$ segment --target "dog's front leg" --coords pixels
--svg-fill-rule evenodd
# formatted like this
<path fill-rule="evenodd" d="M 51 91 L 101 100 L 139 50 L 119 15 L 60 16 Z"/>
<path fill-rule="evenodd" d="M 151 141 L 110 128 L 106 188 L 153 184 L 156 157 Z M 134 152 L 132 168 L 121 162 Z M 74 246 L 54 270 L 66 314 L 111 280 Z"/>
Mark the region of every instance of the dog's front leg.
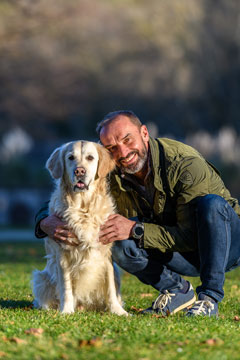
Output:
<path fill-rule="evenodd" d="M 109 308 L 111 313 L 114 313 L 118 315 L 123 315 L 127 316 L 129 315 L 123 308 L 119 301 L 118 296 L 120 297 L 120 294 L 117 295 L 117 292 L 114 277 L 114 272 L 112 263 L 109 261 L 107 265 L 106 274 L 107 272 L 107 293 Z"/>
<path fill-rule="evenodd" d="M 67 264 L 67 260 L 66 260 L 63 255 L 58 265 L 58 283 L 60 302 L 60 311 L 63 313 L 73 313 L 74 311 L 74 301 L 72 285 L 71 276 Z"/>

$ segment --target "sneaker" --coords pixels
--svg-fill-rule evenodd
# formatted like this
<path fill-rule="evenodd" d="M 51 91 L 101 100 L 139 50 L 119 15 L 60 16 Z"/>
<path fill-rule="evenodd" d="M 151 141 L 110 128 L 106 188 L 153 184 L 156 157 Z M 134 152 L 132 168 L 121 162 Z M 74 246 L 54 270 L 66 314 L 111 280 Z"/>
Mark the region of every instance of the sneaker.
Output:
<path fill-rule="evenodd" d="M 214 316 L 218 316 L 218 303 L 216 302 L 210 297 L 204 294 L 200 294 L 199 299 L 200 300 L 196 301 L 192 308 L 191 308 L 187 311 L 186 316 L 190 317 L 195 316 L 205 316 L 209 317 Z"/>
<path fill-rule="evenodd" d="M 171 292 L 167 290 L 162 291 L 155 301 L 152 304 L 152 306 L 142 311 L 141 310 L 141 314 L 160 314 L 164 316 L 168 316 L 186 308 L 194 303 L 196 299 L 192 285 L 189 282 L 189 288 L 187 292 L 185 293 L 180 292 L 179 290 L 174 292 L 174 291 Z"/>

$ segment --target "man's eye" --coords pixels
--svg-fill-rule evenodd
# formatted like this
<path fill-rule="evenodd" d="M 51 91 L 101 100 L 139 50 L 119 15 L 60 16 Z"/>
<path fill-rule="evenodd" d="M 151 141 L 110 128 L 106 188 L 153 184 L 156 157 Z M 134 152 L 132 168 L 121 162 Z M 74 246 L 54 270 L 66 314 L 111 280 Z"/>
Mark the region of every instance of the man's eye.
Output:
<path fill-rule="evenodd" d="M 72 155 L 71 155 L 67 158 L 72 161 L 73 159 L 74 161 L 74 156 Z"/>
<path fill-rule="evenodd" d="M 130 138 L 126 138 L 124 141 L 125 144 L 129 143 L 131 140 Z"/>
<path fill-rule="evenodd" d="M 95 158 L 91 155 L 88 155 L 87 158 L 88 161 L 91 161 Z"/>
<path fill-rule="evenodd" d="M 111 153 L 113 153 L 116 149 L 116 147 L 114 145 L 113 147 L 106 149 Z"/>

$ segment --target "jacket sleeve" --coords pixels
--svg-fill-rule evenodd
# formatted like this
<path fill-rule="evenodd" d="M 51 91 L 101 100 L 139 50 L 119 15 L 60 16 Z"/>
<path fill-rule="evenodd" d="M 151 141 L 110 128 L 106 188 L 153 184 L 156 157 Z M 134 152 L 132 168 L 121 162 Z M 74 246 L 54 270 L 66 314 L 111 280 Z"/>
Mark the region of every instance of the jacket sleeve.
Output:
<path fill-rule="evenodd" d="M 162 226 L 145 223 L 144 240 L 144 248 L 158 248 L 161 252 L 172 251 L 178 251 L 183 252 L 196 250 L 197 246 L 197 239 L 194 212 L 194 204 L 193 200 L 197 197 L 209 194 L 209 169 L 207 164 L 204 159 L 196 157 L 185 159 L 176 171 L 175 175 L 175 188 L 177 193 L 176 206 L 176 212 L 177 222 L 176 226 Z"/>
<path fill-rule="evenodd" d="M 35 236 L 38 238 L 43 238 L 47 236 L 47 234 L 42 231 L 40 227 L 40 221 L 45 218 L 49 215 L 49 211 L 48 204 L 49 206 L 49 201 L 46 201 L 41 208 L 37 213 L 35 217 Z"/>

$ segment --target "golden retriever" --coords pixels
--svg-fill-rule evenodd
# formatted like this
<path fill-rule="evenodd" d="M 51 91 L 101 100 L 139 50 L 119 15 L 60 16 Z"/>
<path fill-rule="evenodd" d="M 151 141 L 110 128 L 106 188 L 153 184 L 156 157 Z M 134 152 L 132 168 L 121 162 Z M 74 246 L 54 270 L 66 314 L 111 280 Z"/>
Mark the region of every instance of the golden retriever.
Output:
<path fill-rule="evenodd" d="M 35 307 L 44 309 L 57 308 L 63 313 L 72 313 L 79 307 L 89 310 L 107 310 L 118 315 L 129 315 L 122 307 L 120 294 L 111 259 L 111 244 L 103 245 L 98 240 L 99 228 L 115 210 L 113 201 L 108 191 L 106 175 L 114 169 L 114 163 L 106 149 L 99 144 L 86 141 L 78 141 L 65 144 L 53 152 L 45 165 L 56 182 L 56 188 L 51 197 L 49 207 L 50 214 L 55 214 L 65 221 L 76 235 L 78 240 L 78 245 L 74 246 L 58 243 L 50 238 L 45 238 L 45 244 L 47 263 L 43 271 L 35 270 L 33 274 L 33 282 L 34 303 Z"/>

